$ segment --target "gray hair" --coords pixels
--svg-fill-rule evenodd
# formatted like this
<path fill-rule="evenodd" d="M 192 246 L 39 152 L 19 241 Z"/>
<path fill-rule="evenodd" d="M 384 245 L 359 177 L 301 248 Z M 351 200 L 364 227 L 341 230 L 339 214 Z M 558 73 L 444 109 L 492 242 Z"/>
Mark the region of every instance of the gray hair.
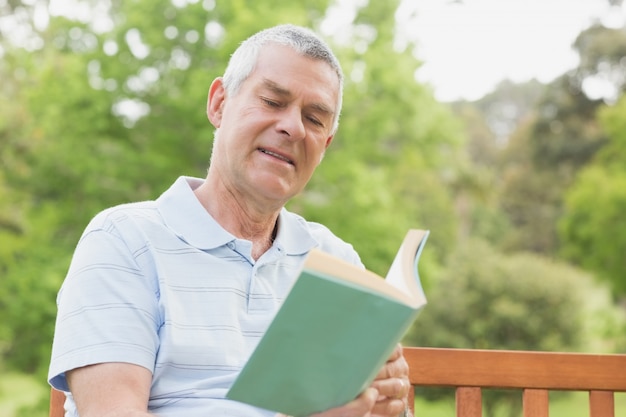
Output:
<path fill-rule="evenodd" d="M 333 119 L 332 134 L 337 130 L 342 105 L 343 83 L 343 73 L 338 60 L 328 45 L 317 35 L 309 29 L 289 24 L 285 24 L 263 30 L 246 39 L 235 51 L 231 57 L 223 77 L 224 87 L 228 95 L 235 95 L 243 83 L 254 70 L 260 51 L 267 43 L 274 43 L 291 47 L 301 55 L 327 63 L 336 72 L 339 82 L 339 91 L 336 112 Z"/>

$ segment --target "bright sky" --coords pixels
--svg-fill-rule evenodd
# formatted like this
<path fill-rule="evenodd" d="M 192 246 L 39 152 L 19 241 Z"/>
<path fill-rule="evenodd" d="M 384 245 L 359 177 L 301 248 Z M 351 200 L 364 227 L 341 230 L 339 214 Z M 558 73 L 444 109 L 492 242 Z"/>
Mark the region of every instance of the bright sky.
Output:
<path fill-rule="evenodd" d="M 439 100 L 449 101 L 461 98 L 475 100 L 492 90 L 500 80 L 507 78 L 518 83 L 534 78 L 547 83 L 577 65 L 577 57 L 571 46 L 578 34 L 600 18 L 605 25 L 620 26 L 625 22 L 626 9 L 610 8 L 606 0 L 463 0 L 461 4 L 448 0 L 404 0 L 406 9 L 397 15 L 401 19 L 413 9 L 418 12 L 407 24 L 410 31 L 416 35 L 419 43 L 418 56 L 425 63 L 418 73 L 418 80 L 430 83 L 435 89 L 435 95 Z"/>

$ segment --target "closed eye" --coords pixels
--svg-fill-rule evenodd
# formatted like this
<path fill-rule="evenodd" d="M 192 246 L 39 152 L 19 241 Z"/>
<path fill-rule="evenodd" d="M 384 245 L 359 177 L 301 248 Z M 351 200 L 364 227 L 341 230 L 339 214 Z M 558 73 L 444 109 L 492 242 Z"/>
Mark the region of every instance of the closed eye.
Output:
<path fill-rule="evenodd" d="M 308 120 L 317 126 L 322 127 L 324 127 L 324 123 L 317 119 L 318 118 L 312 117 L 307 117 Z"/>
<path fill-rule="evenodd" d="M 278 102 L 268 98 L 264 97 L 260 97 L 261 100 L 268 106 L 277 108 L 281 107 L 281 104 Z"/>

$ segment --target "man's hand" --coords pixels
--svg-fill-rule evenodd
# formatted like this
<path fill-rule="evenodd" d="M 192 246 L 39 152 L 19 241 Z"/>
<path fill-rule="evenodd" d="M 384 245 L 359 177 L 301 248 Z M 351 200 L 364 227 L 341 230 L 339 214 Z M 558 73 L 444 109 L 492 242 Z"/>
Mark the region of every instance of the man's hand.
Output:
<path fill-rule="evenodd" d="M 379 392 L 379 396 L 371 413 L 371 417 L 396 417 L 403 414 L 408 405 L 408 397 L 409 393 L 412 388 L 408 376 L 409 368 L 402 352 L 402 346 L 398 344 L 385 365 L 380 371 L 372 385 Z"/>

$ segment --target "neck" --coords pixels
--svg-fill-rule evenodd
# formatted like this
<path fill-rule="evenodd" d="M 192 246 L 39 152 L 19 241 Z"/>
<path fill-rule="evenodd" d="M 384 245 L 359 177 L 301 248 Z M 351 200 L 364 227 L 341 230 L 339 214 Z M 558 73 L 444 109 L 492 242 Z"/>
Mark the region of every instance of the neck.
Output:
<path fill-rule="evenodd" d="M 265 207 L 253 204 L 243 196 L 229 191 L 221 182 L 215 183 L 208 179 L 194 191 L 197 198 L 210 215 L 228 232 L 239 238 L 251 241 L 253 246 L 252 253 L 253 258 L 257 259 L 271 247 L 277 232 L 277 220 L 282 207 Z"/>

